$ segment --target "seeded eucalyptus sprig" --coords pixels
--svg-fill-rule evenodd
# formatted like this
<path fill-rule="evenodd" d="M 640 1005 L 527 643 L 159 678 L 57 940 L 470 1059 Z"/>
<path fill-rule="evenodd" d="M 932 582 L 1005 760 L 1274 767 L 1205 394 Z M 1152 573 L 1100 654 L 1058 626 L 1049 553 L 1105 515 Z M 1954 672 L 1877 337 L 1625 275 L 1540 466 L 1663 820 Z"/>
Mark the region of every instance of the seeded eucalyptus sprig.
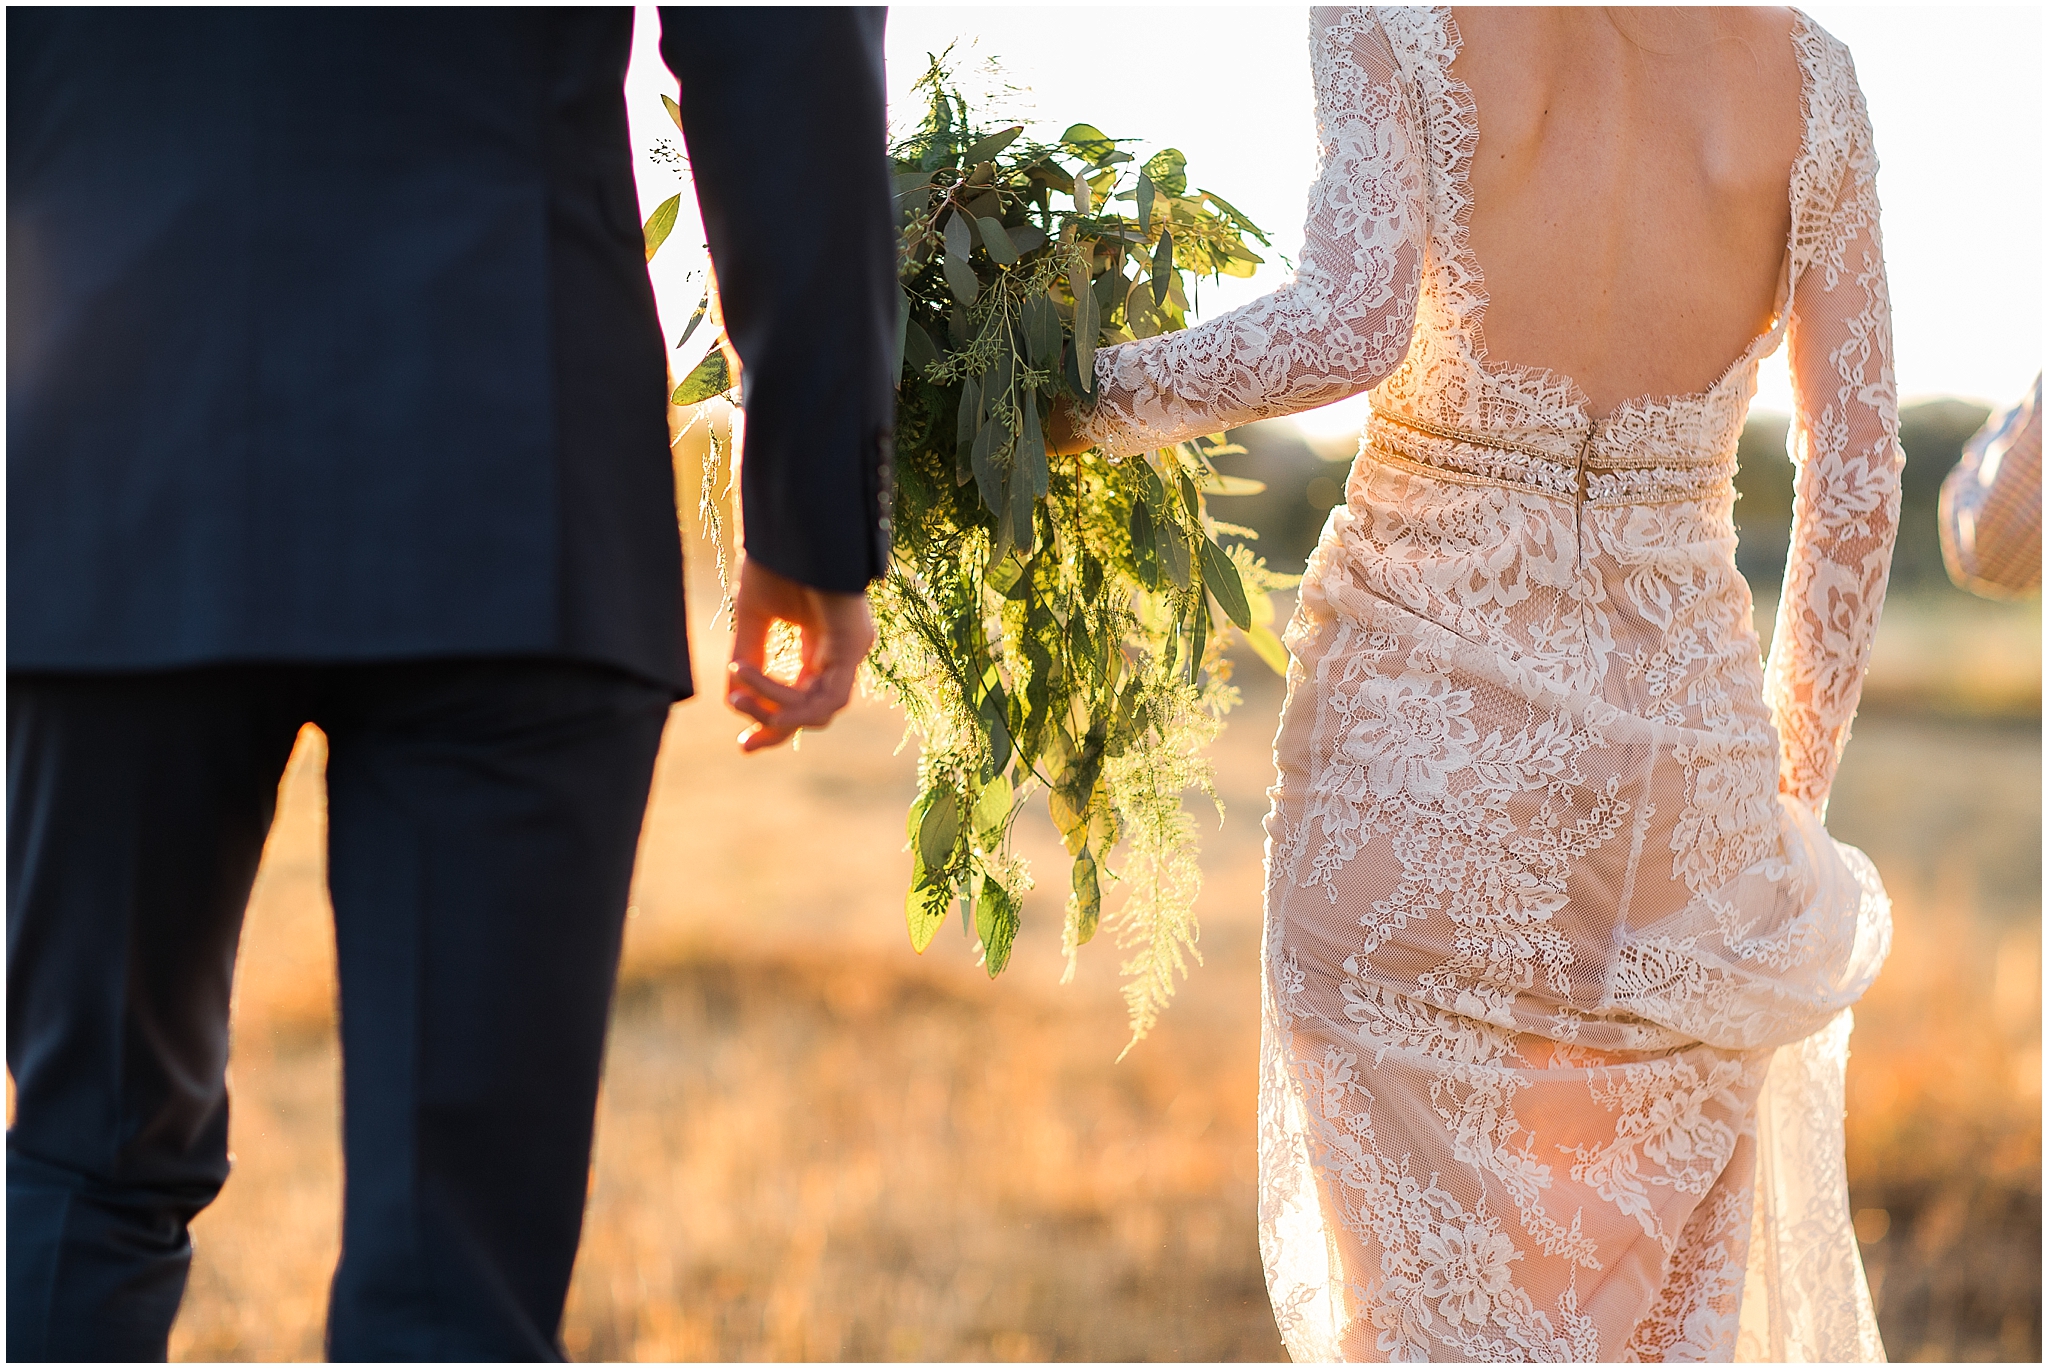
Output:
<path fill-rule="evenodd" d="M 1090 404 L 1096 347 L 1184 328 L 1192 283 L 1200 275 L 1250 276 L 1260 261 L 1245 238 L 1269 245 L 1257 226 L 1214 192 L 1189 189 L 1184 156 L 1170 147 L 1142 162 L 1090 124 L 1073 124 L 1052 144 L 976 125 L 941 56 L 918 83 L 926 109 L 918 129 L 892 149 L 900 227 L 901 349 L 891 567 L 872 592 L 879 639 L 869 664 L 874 681 L 904 709 L 921 742 L 920 792 L 907 821 L 913 867 L 906 913 L 912 944 L 922 952 L 956 903 L 992 977 L 1008 964 L 1031 875 L 1010 844 L 1013 822 L 1038 788 L 1072 858 L 1063 942 L 1070 961 L 1101 925 L 1105 878 L 1126 889 L 1114 914 L 1135 1042 L 1154 1024 L 1195 946 L 1196 838 L 1180 798 L 1189 787 L 1215 795 L 1204 749 L 1237 697 L 1221 645 L 1233 626 L 1276 671 L 1285 669 L 1268 591 L 1287 583 L 1239 544 L 1225 549 L 1217 534 L 1254 535 L 1209 518 L 1204 496 L 1257 492 L 1257 483 L 1218 475 L 1210 458 L 1231 450 L 1217 437 L 1128 458 L 1049 455 L 1045 435 L 1054 403 Z M 715 347 L 674 398 L 691 403 L 727 388 L 723 350 Z"/>

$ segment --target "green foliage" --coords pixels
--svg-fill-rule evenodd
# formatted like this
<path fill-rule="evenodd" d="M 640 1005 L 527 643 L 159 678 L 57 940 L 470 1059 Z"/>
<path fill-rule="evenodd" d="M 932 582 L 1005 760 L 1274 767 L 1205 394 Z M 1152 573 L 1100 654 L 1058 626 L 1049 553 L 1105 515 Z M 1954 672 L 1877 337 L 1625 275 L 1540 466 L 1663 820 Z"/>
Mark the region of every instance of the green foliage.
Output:
<path fill-rule="evenodd" d="M 672 231 L 677 220 L 682 196 L 678 193 L 663 201 L 651 214 L 643 227 L 645 250 L 645 259 L 650 261 Z"/>
<path fill-rule="evenodd" d="M 1210 463 L 1220 437 L 1126 458 L 1051 455 L 1045 435 L 1057 402 L 1087 406 L 1096 347 L 1185 328 L 1190 276 L 1247 275 L 1262 261 L 1245 243 L 1258 228 L 1209 191 L 1188 192 L 1185 156 L 1170 148 L 1142 163 L 1091 124 L 1071 125 L 1054 144 L 1032 141 L 1021 127 L 978 128 L 941 58 L 917 85 L 927 105 L 920 127 L 892 150 L 899 228 L 901 354 L 890 570 L 871 592 L 879 642 L 868 663 L 873 681 L 902 707 L 921 742 L 920 791 L 906 826 L 913 867 L 905 914 L 913 947 L 924 950 L 956 903 L 992 977 L 1007 965 L 1031 877 L 1009 840 L 1018 813 L 1041 789 L 1072 861 L 1063 940 L 1070 961 L 1105 922 L 1116 932 L 1135 1042 L 1153 1025 L 1196 949 L 1197 840 L 1181 799 L 1189 788 L 1215 795 L 1204 751 L 1237 698 L 1221 648 L 1234 626 L 1276 670 L 1285 668 L 1267 592 L 1284 581 L 1243 548 L 1223 549 L 1203 496 L 1255 492 L 1257 483 L 1222 478 Z M 717 351 L 676 392 L 700 397 Z M 1105 920 L 1104 885 L 1123 887 L 1123 903 Z"/>
<path fill-rule="evenodd" d="M 731 380 L 725 354 L 715 346 L 677 387 L 671 395 L 670 402 L 676 405 L 692 405 L 723 394 L 731 387 Z"/>
<path fill-rule="evenodd" d="M 1063 943 L 1071 956 L 1102 926 L 1104 884 L 1124 886 L 1122 906 L 1108 919 L 1122 946 L 1134 1037 L 1151 1027 L 1195 949 L 1196 843 L 1182 793 L 1212 787 L 1203 751 L 1235 697 L 1221 649 L 1229 624 L 1271 637 L 1269 592 L 1279 581 L 1249 554 L 1220 547 L 1202 495 L 1234 492 L 1197 442 L 1128 459 L 1050 456 L 1044 435 L 1056 402 L 1087 403 L 1096 347 L 1185 327 L 1189 275 L 1249 274 L 1261 261 L 1244 240 L 1258 229 L 1209 192 L 1188 193 L 1185 155 L 1168 148 L 1141 164 L 1096 126 L 1077 122 L 1049 145 L 1016 128 L 978 129 L 942 61 L 934 60 L 918 87 L 927 104 L 920 128 L 894 149 L 905 339 L 898 419 L 893 564 L 874 594 L 880 642 L 869 664 L 882 687 L 904 707 L 922 742 L 907 912 L 913 944 L 923 949 L 957 900 L 994 974 L 1007 962 L 1029 874 L 1009 849 L 1009 832 L 1020 809 L 1040 790 L 1072 860 Z"/>

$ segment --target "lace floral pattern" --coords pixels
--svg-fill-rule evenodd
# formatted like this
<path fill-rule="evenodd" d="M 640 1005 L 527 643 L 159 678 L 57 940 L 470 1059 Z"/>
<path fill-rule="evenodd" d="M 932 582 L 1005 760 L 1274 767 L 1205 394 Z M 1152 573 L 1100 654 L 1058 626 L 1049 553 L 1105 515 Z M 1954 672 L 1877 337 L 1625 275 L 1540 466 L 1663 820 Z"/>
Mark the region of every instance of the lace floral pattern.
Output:
<path fill-rule="evenodd" d="M 1409 345 L 1422 250 L 1424 189 L 1418 130 L 1384 38 L 1365 11 L 1318 10 L 1311 37 L 1321 168 L 1310 197 L 1300 269 L 1289 285 L 1196 328 L 1125 344 L 1097 353 L 1095 408 L 1082 429 L 1087 440 L 1118 454 L 1146 450 L 1268 417 L 1326 404 L 1368 390 L 1399 362 Z"/>
<path fill-rule="evenodd" d="M 1898 518 L 1903 453 L 1897 441 L 1897 401 L 1891 361 L 1890 314 L 1875 186 L 1877 166 L 1866 110 L 1846 49 L 1809 23 L 1796 30 L 1802 63 L 1812 73 L 1807 98 L 1810 138 L 1795 172 L 1794 280 L 1789 341 L 1796 400 L 1792 455 L 1798 467 L 1792 540 L 1767 679 L 1767 695 L 1784 744 L 1780 788 L 1824 814 L 1828 792 L 1853 715 L 1875 635 Z"/>
<path fill-rule="evenodd" d="M 1450 67 L 1460 38 L 1441 10 L 1317 11 L 1311 27 L 1323 153 L 1301 276 L 1274 296 L 1194 329 L 1100 353 L 1092 437 L 1125 452 L 1371 389 L 1374 416 L 1301 588 L 1269 831 L 1261 1104 L 1261 1241 L 1276 1318 L 1295 1358 L 1544 1360 L 1882 1357 L 1846 1209 L 1840 1120 L 1849 1013 L 1888 949 L 1888 907 L 1874 868 L 1820 825 L 1880 608 L 1897 514 L 1899 459 L 1870 129 L 1846 50 L 1801 16 L 1793 24 L 1806 128 L 1790 186 L 1793 226 L 1778 320 L 1704 393 L 1627 402 L 1596 423 L 1568 377 L 1485 361 L 1483 279 L 1465 241 L 1478 114 Z M 1759 358 L 1788 341 L 1796 385 L 1797 517 L 1774 650 L 1766 671 L 1734 554 L 1732 473 Z"/>

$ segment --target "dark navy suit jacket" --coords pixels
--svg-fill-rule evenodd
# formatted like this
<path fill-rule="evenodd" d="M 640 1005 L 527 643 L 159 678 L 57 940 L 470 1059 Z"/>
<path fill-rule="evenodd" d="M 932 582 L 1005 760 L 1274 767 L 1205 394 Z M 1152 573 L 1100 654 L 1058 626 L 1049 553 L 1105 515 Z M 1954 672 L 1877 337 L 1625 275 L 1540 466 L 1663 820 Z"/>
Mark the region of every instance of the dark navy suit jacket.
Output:
<path fill-rule="evenodd" d="M 483 655 L 564 656 L 614 665 L 688 692 L 679 542 L 665 420 L 664 348 L 647 279 L 622 90 L 633 25 L 628 10 L 10 9 L 8 23 L 8 668 L 131 671 L 230 661 L 345 661 Z M 744 496 L 749 554 L 817 588 L 855 592 L 883 569 L 895 293 L 879 10 L 665 9 L 662 53 L 679 80 L 695 183 L 748 389 Z"/>

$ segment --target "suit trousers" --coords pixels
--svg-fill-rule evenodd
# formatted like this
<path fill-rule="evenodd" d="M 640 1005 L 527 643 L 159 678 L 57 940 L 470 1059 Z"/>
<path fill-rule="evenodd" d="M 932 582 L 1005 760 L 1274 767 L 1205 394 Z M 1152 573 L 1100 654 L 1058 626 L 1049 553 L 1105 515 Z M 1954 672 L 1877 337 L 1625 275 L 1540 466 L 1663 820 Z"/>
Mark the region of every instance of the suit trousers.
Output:
<path fill-rule="evenodd" d="M 580 1231 L 603 1046 L 638 835 L 672 690 L 610 668 L 545 658 L 328 665 L 254 664 L 129 674 L 9 675 L 7 1060 L 18 1090 L 7 1150 L 7 1357 L 17 1360 L 163 1360 L 190 1263 L 187 1225 L 227 1180 L 229 1004 L 240 925 L 296 733 L 310 720 L 326 732 L 330 872 L 340 991 L 346 1181 L 341 1255 L 331 1289 L 326 1348 L 336 1360 L 560 1359 L 558 1328 Z"/>

